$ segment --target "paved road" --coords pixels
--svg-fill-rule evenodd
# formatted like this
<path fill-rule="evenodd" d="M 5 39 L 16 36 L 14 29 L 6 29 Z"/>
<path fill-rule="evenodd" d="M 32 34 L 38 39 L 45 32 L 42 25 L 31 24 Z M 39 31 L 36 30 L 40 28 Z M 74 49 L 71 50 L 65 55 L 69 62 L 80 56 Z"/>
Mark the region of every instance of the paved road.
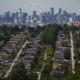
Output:
<path fill-rule="evenodd" d="M 72 67 L 72 73 L 75 73 L 74 68 L 75 70 L 75 66 L 74 53 L 74 46 L 72 45 L 74 45 L 73 41 L 73 37 L 72 32 L 70 32 L 70 36 L 71 48 L 71 55 Z"/>
<path fill-rule="evenodd" d="M 41 70 L 36 72 L 38 75 L 38 80 L 41 80 L 41 72 L 42 72 L 44 68 L 44 64 L 42 64 L 42 66 Z M 47 58 L 47 51 L 45 51 L 44 58 L 45 61 Z"/>
<path fill-rule="evenodd" d="M 38 71 L 36 72 L 38 76 L 38 80 L 40 80 L 41 73 Z"/>
<path fill-rule="evenodd" d="M 7 78 L 15 65 L 15 64 L 22 52 L 23 48 L 25 48 L 25 47 L 28 42 L 27 39 L 24 44 L 23 43 L 22 47 L 17 54 L 16 58 L 15 58 L 11 64 L 10 68 L 9 69 L 4 76 L 4 78 Z"/>
<path fill-rule="evenodd" d="M 43 64 L 41 70 L 36 72 L 38 76 L 38 80 L 41 80 L 41 72 L 42 72 L 44 68 Z"/>
<path fill-rule="evenodd" d="M 48 59 L 47 58 L 47 50 L 44 55 L 44 60 Z"/>

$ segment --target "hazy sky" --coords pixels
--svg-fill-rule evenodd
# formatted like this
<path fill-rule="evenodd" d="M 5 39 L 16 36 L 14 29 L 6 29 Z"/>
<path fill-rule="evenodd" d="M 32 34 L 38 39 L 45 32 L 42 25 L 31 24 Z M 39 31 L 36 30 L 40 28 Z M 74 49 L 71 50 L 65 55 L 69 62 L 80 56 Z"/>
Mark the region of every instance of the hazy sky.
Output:
<path fill-rule="evenodd" d="M 15 12 L 20 8 L 22 8 L 24 12 L 29 12 L 27 13 L 31 12 L 30 13 L 34 10 L 39 11 L 37 12 L 49 11 L 50 7 L 54 7 L 55 8 L 55 12 L 58 12 L 58 8 L 62 8 L 63 10 L 67 10 L 69 12 L 75 12 L 79 14 L 80 14 L 80 0 L 0 0 L 0 14 L 2 14 L 7 11 L 10 11 Z"/>

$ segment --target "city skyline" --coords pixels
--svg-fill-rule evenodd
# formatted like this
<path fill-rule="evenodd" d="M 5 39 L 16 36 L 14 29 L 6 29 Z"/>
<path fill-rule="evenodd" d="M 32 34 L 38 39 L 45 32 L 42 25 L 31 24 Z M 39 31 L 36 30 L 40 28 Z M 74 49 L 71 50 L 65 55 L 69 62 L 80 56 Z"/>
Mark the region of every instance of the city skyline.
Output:
<path fill-rule="evenodd" d="M 66 0 L 68 1 L 62 0 L 52 0 L 54 1 L 50 0 L 52 1 L 48 0 L 44 1 L 46 0 L 42 1 L 44 0 L 38 0 L 32 1 L 34 0 L 30 1 L 32 0 L 16 0 L 18 1 L 14 0 L 9 0 L 3 1 L 5 0 L 0 0 L 0 14 L 3 14 L 7 11 L 15 12 L 20 8 L 22 8 L 24 12 L 27 12 L 31 14 L 32 12 L 32 11 L 36 10 L 38 13 L 39 15 L 39 13 L 48 11 L 50 7 L 51 9 L 51 7 L 55 8 L 55 13 L 58 12 L 58 8 L 62 8 L 62 10 L 67 10 L 69 12 L 73 12 L 71 13 L 77 12 L 75 13 L 80 14 L 79 10 L 80 8 L 80 4 L 79 6 L 80 1 L 78 0 Z M 47 3 L 45 6 L 45 1 Z"/>

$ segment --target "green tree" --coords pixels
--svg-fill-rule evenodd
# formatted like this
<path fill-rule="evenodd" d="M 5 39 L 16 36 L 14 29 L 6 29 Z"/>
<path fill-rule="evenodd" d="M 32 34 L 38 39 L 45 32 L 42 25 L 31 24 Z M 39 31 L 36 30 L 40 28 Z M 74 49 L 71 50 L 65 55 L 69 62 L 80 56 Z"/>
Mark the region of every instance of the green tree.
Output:
<path fill-rule="evenodd" d="M 9 80 L 27 80 L 27 73 L 24 65 L 23 62 L 19 62 L 21 63 L 16 64 L 11 73 L 9 77 Z"/>

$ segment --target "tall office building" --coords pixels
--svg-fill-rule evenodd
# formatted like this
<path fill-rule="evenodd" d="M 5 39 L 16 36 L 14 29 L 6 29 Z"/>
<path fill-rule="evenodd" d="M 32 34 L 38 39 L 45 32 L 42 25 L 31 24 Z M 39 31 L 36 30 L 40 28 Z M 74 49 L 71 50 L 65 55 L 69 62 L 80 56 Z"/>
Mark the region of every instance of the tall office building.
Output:
<path fill-rule="evenodd" d="M 61 26 L 62 22 L 62 10 L 63 9 L 59 8 L 59 11 L 57 15 L 57 24 L 60 24 Z"/>
<path fill-rule="evenodd" d="M 77 21 L 80 21 L 80 15 L 77 15 L 76 18 Z"/>
<path fill-rule="evenodd" d="M 10 11 L 6 12 L 5 13 L 5 17 L 4 15 L 5 19 L 5 23 L 9 23 L 10 21 Z"/>
<path fill-rule="evenodd" d="M 64 10 L 63 13 L 62 18 L 62 22 L 63 24 L 67 24 L 69 21 L 69 19 L 67 11 Z"/>
<path fill-rule="evenodd" d="M 49 9 L 51 10 L 51 14 L 54 15 L 54 8 Z"/>
<path fill-rule="evenodd" d="M 16 13 L 12 13 L 11 17 L 11 21 L 14 25 L 15 23 L 15 19 L 17 24 L 19 17 L 19 15 L 18 17 L 19 13 L 17 11 Z"/>
<path fill-rule="evenodd" d="M 54 20 L 54 8 L 51 8 L 50 11 L 50 23 L 54 24 L 52 23 L 56 22 Z"/>
<path fill-rule="evenodd" d="M 20 7 L 19 12 L 18 18 L 19 16 L 18 21 L 18 26 L 19 24 L 21 28 L 22 22 L 22 9 Z"/>
<path fill-rule="evenodd" d="M 22 13 L 22 23 L 26 23 L 27 15 L 29 14 L 25 13 Z"/>
<path fill-rule="evenodd" d="M 72 21 L 76 21 L 76 13 L 72 13 Z"/>
<path fill-rule="evenodd" d="M 22 20 L 22 9 L 20 7 L 19 12 L 19 20 Z"/>
<path fill-rule="evenodd" d="M 32 17 L 33 23 L 36 23 L 37 21 L 37 15 L 36 11 L 33 11 L 33 13 Z"/>
<path fill-rule="evenodd" d="M 36 11 L 33 11 L 33 15 L 35 18 L 37 14 Z"/>
<path fill-rule="evenodd" d="M 2 14 L 1 16 L 0 14 L 0 24 L 3 24 L 4 23 L 3 18 Z"/>
<path fill-rule="evenodd" d="M 59 8 L 59 14 L 62 14 L 62 10 L 63 9 Z"/>

